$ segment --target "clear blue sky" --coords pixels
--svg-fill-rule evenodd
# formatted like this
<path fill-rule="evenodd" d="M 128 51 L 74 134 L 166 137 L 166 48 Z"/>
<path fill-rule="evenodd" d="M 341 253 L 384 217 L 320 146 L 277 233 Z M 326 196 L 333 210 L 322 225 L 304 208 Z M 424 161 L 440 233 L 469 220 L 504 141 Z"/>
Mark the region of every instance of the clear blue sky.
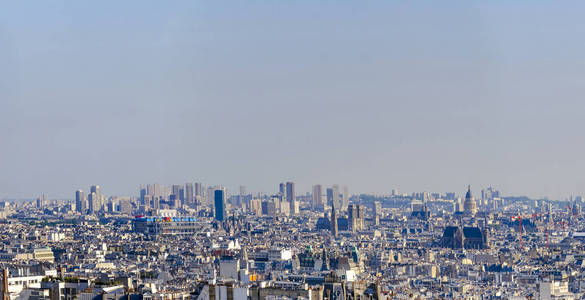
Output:
<path fill-rule="evenodd" d="M 295 180 L 299 192 L 309 191 L 311 184 L 348 184 L 351 192 L 428 191 L 464 191 L 468 183 L 477 190 L 492 183 L 506 194 L 559 197 L 585 193 L 585 29 L 583 1 L 175 1 L 140 1 L 9 1 L 0 5 L 0 197 L 32 198 L 45 191 L 51 197 L 73 198 L 74 190 L 100 183 L 105 194 L 136 195 L 139 183 L 181 183 L 192 181 L 225 185 L 233 189 L 242 183 L 251 191 L 275 192 L 279 181 Z"/>

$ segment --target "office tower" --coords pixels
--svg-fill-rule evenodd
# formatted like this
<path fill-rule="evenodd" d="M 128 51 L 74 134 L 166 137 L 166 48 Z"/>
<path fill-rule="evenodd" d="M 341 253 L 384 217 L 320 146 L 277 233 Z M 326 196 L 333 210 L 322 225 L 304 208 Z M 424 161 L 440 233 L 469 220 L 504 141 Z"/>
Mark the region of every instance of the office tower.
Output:
<path fill-rule="evenodd" d="M 98 185 L 94 185 L 90 187 L 90 193 L 94 193 L 98 195 L 100 195 L 100 186 Z"/>
<path fill-rule="evenodd" d="M 226 208 L 225 190 L 222 188 L 218 189 L 217 188 L 214 192 L 215 214 L 215 219 L 219 221 L 223 221 L 225 220 Z"/>
<path fill-rule="evenodd" d="M 341 202 L 339 189 L 339 185 L 335 184 L 332 187 L 332 202 L 333 202 L 336 209 L 338 210 L 342 208 Z"/>
<path fill-rule="evenodd" d="M 91 192 L 88 196 L 88 213 L 90 214 L 94 214 L 98 211 L 99 211 L 101 204 L 100 206 L 98 194 L 94 193 L 96 192 Z"/>
<path fill-rule="evenodd" d="M 343 186 L 342 204 L 342 210 L 344 210 L 348 208 L 349 202 L 349 195 L 348 188 L 347 186 Z"/>
<path fill-rule="evenodd" d="M 96 203 L 97 207 L 101 207 L 103 201 L 100 186 L 98 185 L 94 185 L 90 187 L 90 193 L 95 193 L 95 197 L 94 202 Z"/>
<path fill-rule="evenodd" d="M 289 209 L 290 215 L 295 215 L 299 214 L 298 206 L 296 202 L 295 188 L 293 182 L 287 182 L 286 185 L 286 198 L 289 203 Z"/>
<path fill-rule="evenodd" d="M 146 188 L 143 186 L 141 186 L 140 189 L 140 204 L 144 205 L 144 199 L 146 195 L 149 195 L 148 190 L 148 188 Z"/>
<path fill-rule="evenodd" d="M 160 185 L 155 183 L 156 184 L 152 184 L 152 193 L 148 193 L 151 195 L 155 197 L 161 197 L 162 195 L 162 191 Z"/>
<path fill-rule="evenodd" d="M 315 185 L 313 186 L 312 195 L 312 206 L 314 210 L 320 209 L 323 207 L 322 198 L 322 186 L 320 185 Z"/>
<path fill-rule="evenodd" d="M 143 201 L 143 202 L 140 207 L 141 209 L 141 211 L 145 212 L 149 211 L 152 205 L 153 197 L 150 195 L 145 195 Z"/>
<path fill-rule="evenodd" d="M 76 211 L 82 214 L 85 214 L 87 210 L 87 204 L 84 193 L 82 190 L 77 190 L 76 193 Z"/>
<path fill-rule="evenodd" d="M 181 189 L 181 185 L 173 185 L 171 186 L 171 190 L 170 194 L 173 195 L 179 196 L 179 194 Z"/>
<path fill-rule="evenodd" d="M 287 200 L 286 197 L 286 184 L 284 183 L 280 183 L 279 186 L 279 191 L 280 201 L 283 202 Z"/>
<path fill-rule="evenodd" d="M 178 204 L 180 201 L 180 199 L 174 194 L 170 194 L 168 198 L 168 208 L 171 209 L 176 209 L 178 208 Z"/>
<path fill-rule="evenodd" d="M 205 200 L 204 197 L 204 192 L 203 188 L 202 183 L 196 182 L 194 184 L 194 197 L 193 202 L 194 206 L 196 206 L 203 205 Z"/>
<path fill-rule="evenodd" d="M 194 188 L 194 195 L 202 197 L 203 195 L 203 190 L 202 183 L 196 182 L 195 181 Z"/>
<path fill-rule="evenodd" d="M 108 199 L 110 200 L 106 201 L 105 210 L 107 212 L 112 212 L 116 211 L 118 205 L 117 204 L 118 200 L 114 198 L 115 199 Z"/>
<path fill-rule="evenodd" d="M 169 206 L 173 209 L 175 209 L 180 208 L 184 197 L 184 190 L 182 186 L 180 185 L 172 185 L 171 190 L 171 192 L 169 196 Z"/>
<path fill-rule="evenodd" d="M 190 206 L 193 206 L 194 192 L 194 188 L 193 183 L 186 183 L 184 190 L 185 199 L 185 203 Z"/>
<path fill-rule="evenodd" d="M 184 187 L 181 187 L 179 191 L 179 195 L 178 208 L 182 208 L 185 204 L 186 205 L 187 200 L 186 197 L 186 192 Z"/>
<path fill-rule="evenodd" d="M 147 212 L 150 208 L 152 197 L 152 189 L 150 184 L 145 186 L 141 186 L 139 199 L 138 204 L 139 211 L 143 212 Z"/>
<path fill-rule="evenodd" d="M 172 185 L 171 190 L 171 194 L 177 196 L 177 199 L 181 198 L 180 197 L 180 192 L 182 188 L 182 186 L 180 185 Z"/>
<path fill-rule="evenodd" d="M 333 198 L 333 189 L 331 188 L 327 188 L 326 191 L 326 197 L 327 205 L 332 206 L 334 205 Z"/>
<path fill-rule="evenodd" d="M 160 197 L 157 196 L 152 198 L 152 203 L 151 207 L 153 210 L 157 210 L 160 209 Z"/>
<path fill-rule="evenodd" d="M 476 203 L 474 199 L 471 194 L 470 186 L 468 186 L 468 191 L 467 191 L 464 203 L 464 214 L 470 216 L 474 216 L 477 212 L 477 208 Z"/>
<path fill-rule="evenodd" d="M 101 193 L 101 190 L 99 185 L 94 185 L 90 187 L 90 194 L 93 193 L 96 195 L 92 197 L 93 205 L 93 211 L 94 213 L 98 211 L 102 208 L 103 204 L 104 201 L 103 196 Z"/>
<path fill-rule="evenodd" d="M 205 197 L 206 201 L 205 205 L 208 206 L 213 207 L 214 203 L 214 198 L 215 194 L 214 193 L 216 189 L 216 187 L 207 187 L 206 193 Z"/>
<path fill-rule="evenodd" d="M 242 185 L 239 187 L 240 191 L 240 195 L 246 195 L 246 187 Z"/>

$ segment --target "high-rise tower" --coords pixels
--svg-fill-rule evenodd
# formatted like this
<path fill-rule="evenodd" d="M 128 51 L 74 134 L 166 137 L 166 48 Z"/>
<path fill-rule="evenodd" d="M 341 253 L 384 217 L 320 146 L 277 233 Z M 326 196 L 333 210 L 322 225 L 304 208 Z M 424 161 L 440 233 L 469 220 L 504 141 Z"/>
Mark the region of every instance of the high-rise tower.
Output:
<path fill-rule="evenodd" d="M 185 184 L 184 193 L 184 198 L 185 204 L 189 206 L 193 206 L 194 194 L 194 188 L 193 183 L 187 183 Z"/>
<path fill-rule="evenodd" d="M 298 206 L 296 203 L 296 199 L 294 182 L 287 182 L 286 185 L 286 199 L 288 200 L 289 204 L 289 211 L 291 215 L 296 215 L 300 212 L 298 210 Z"/>
<path fill-rule="evenodd" d="M 339 185 L 335 184 L 332 187 L 332 202 L 333 202 L 332 206 L 334 206 L 337 210 L 341 210 L 343 209 L 340 196 Z"/>
<path fill-rule="evenodd" d="M 326 201 L 327 205 L 333 206 L 334 205 L 333 198 L 333 189 L 331 188 L 327 188 L 326 191 Z"/>
<path fill-rule="evenodd" d="M 312 195 L 312 206 L 313 210 L 321 209 L 322 206 L 323 208 L 322 197 L 322 186 L 320 185 L 315 185 L 313 186 Z"/>
<path fill-rule="evenodd" d="M 82 214 L 85 214 L 87 210 L 87 202 L 83 191 L 81 190 L 77 190 L 76 193 L 76 211 Z"/>
<path fill-rule="evenodd" d="M 224 221 L 225 219 L 226 211 L 226 207 L 225 190 L 222 188 L 214 190 L 214 195 L 215 219 L 219 221 Z"/>
<path fill-rule="evenodd" d="M 90 192 L 88 195 L 88 202 L 89 209 L 91 212 L 93 214 L 101 210 L 104 203 L 103 194 L 102 196 L 101 190 L 99 185 L 94 185 L 90 187 Z"/>
<path fill-rule="evenodd" d="M 343 186 L 342 203 L 342 211 L 344 211 L 348 208 L 349 204 L 349 193 L 348 188 L 347 186 Z"/>

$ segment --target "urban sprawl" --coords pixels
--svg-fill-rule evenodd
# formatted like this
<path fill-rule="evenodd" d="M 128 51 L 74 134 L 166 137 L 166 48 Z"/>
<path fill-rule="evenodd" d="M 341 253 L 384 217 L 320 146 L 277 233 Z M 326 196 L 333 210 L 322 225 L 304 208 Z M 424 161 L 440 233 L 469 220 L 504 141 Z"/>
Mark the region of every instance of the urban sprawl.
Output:
<path fill-rule="evenodd" d="M 297 194 L 294 182 L 285 182 L 269 194 L 250 194 L 244 186 L 234 192 L 221 187 L 192 183 L 168 186 L 156 184 L 143 185 L 134 197 L 108 197 L 97 184 L 86 190 L 77 190 L 71 200 L 53 200 L 44 195 L 33 201 L 8 200 L 0 202 L 0 288 L 3 299 L 137 299 L 257 300 L 274 299 L 339 300 L 394 299 L 585 299 L 585 220 L 580 210 L 585 198 L 577 196 L 561 201 L 504 196 L 491 186 L 473 194 L 472 187 L 462 187 L 461 193 L 400 193 L 394 189 L 389 195 L 350 194 L 347 187 L 314 185 L 309 193 Z"/>

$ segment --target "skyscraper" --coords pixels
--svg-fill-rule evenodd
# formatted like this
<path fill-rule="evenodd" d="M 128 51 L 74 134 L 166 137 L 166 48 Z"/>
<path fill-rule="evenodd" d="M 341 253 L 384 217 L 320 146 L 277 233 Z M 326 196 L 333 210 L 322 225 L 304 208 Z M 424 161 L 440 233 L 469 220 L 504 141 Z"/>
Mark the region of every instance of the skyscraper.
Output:
<path fill-rule="evenodd" d="M 219 221 L 223 221 L 225 220 L 226 208 L 225 190 L 222 188 L 218 189 L 217 188 L 214 192 L 215 214 L 215 219 Z"/>
<path fill-rule="evenodd" d="M 94 185 L 90 187 L 90 193 L 95 193 L 99 195 L 100 193 L 100 186 L 98 185 Z"/>
<path fill-rule="evenodd" d="M 293 182 L 287 182 L 286 185 L 286 197 L 289 203 L 289 210 L 291 215 L 295 215 L 299 213 L 298 208 L 296 201 L 295 189 L 294 184 Z"/>
<path fill-rule="evenodd" d="M 81 190 L 77 190 L 76 193 L 76 211 L 82 214 L 85 214 L 87 210 L 87 204 L 85 196 L 83 191 Z"/>
<path fill-rule="evenodd" d="M 172 185 L 171 189 L 171 193 L 169 197 L 169 206 L 173 209 L 175 209 L 180 208 L 184 197 L 184 190 L 182 186 L 180 185 Z"/>
<path fill-rule="evenodd" d="M 349 195 L 348 188 L 347 186 L 343 186 L 342 203 L 342 210 L 346 210 L 348 208 L 349 202 Z"/>
<path fill-rule="evenodd" d="M 186 183 L 184 190 L 185 200 L 185 204 L 189 206 L 193 206 L 194 192 L 194 188 L 193 183 Z"/>
<path fill-rule="evenodd" d="M 327 205 L 333 206 L 334 205 L 333 198 L 333 189 L 331 188 L 327 188 L 326 191 L 326 197 Z"/>
<path fill-rule="evenodd" d="M 312 208 L 315 210 L 320 209 L 323 207 L 322 198 L 322 186 L 320 185 L 315 185 L 313 186 L 312 195 Z"/>
<path fill-rule="evenodd" d="M 201 205 L 204 203 L 205 199 L 203 198 L 204 194 L 203 187 L 202 183 L 196 182 L 195 181 L 194 188 L 194 203 L 197 205 Z"/>
<path fill-rule="evenodd" d="M 91 203 L 88 203 L 89 209 L 90 209 L 92 214 L 102 209 L 103 203 L 103 197 L 101 193 L 101 190 L 99 185 L 94 185 L 90 187 L 90 193 L 88 196 L 88 202 L 91 195 Z"/>
<path fill-rule="evenodd" d="M 152 195 L 154 197 L 161 197 L 162 195 L 162 193 L 160 185 L 155 183 L 156 184 L 148 185 L 147 188 L 149 189 L 148 194 Z"/>
<path fill-rule="evenodd" d="M 333 205 L 337 210 L 342 209 L 342 205 L 340 197 L 339 186 L 340 185 L 334 184 L 332 187 L 332 199 Z"/>
<path fill-rule="evenodd" d="M 286 184 L 284 183 L 280 183 L 279 186 L 279 190 L 280 200 L 281 202 L 285 202 L 287 200 L 286 197 Z"/>
<path fill-rule="evenodd" d="M 99 206 L 98 194 L 94 193 L 96 192 L 91 192 L 88 196 L 88 213 L 91 214 L 95 214 L 98 210 L 99 212 L 100 204 Z"/>
<path fill-rule="evenodd" d="M 194 195 L 197 196 L 203 196 L 203 194 L 202 183 L 196 182 L 194 185 Z"/>
<path fill-rule="evenodd" d="M 205 198 L 206 198 L 206 202 L 205 205 L 211 207 L 215 206 L 214 205 L 214 199 L 215 195 L 214 193 L 217 188 L 218 187 L 207 187 Z"/>
<path fill-rule="evenodd" d="M 140 205 L 145 205 L 145 198 L 148 194 L 148 188 L 147 188 L 142 185 L 140 188 Z"/>

